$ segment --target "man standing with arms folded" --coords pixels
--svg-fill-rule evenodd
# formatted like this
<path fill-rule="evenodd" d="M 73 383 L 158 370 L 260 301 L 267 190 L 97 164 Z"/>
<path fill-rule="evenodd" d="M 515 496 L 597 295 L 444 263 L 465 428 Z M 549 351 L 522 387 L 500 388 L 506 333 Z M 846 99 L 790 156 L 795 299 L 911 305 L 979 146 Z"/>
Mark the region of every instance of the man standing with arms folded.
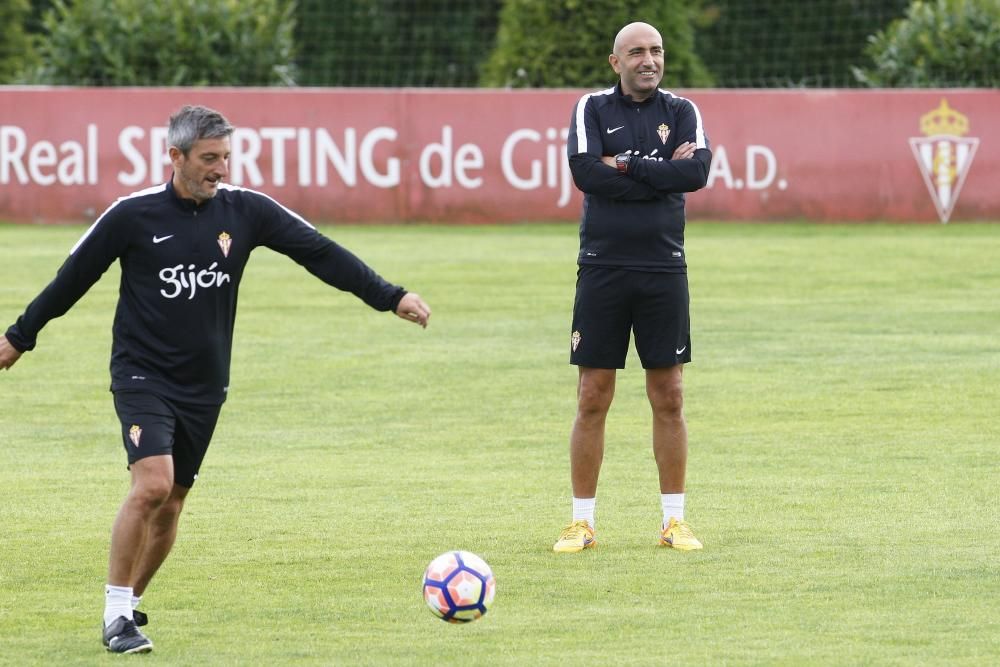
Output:
<path fill-rule="evenodd" d="M 664 51 L 661 36 L 652 25 L 632 22 L 617 33 L 609 62 L 621 79 L 616 87 L 583 96 L 574 108 L 568 139 L 569 162 L 576 186 L 585 193 L 580 232 L 579 268 L 573 316 L 570 362 L 578 367 L 578 407 L 570 442 L 573 518 L 553 547 L 554 552 L 572 553 L 596 546 L 594 517 L 598 479 L 603 458 L 606 419 L 615 391 L 616 369 L 624 368 L 631 332 L 646 376 L 646 392 L 653 412 L 653 451 L 658 470 L 663 520 L 659 544 L 684 551 L 703 548 L 684 519 L 685 474 L 688 450 L 682 386 L 683 365 L 691 360 L 688 288 L 684 250 L 685 194 L 705 187 L 712 157 L 698 108 L 690 101 L 658 88 L 663 75 Z"/>
<path fill-rule="evenodd" d="M 9 369 L 24 352 L 34 349 L 39 332 L 51 320 L 65 314 L 117 259 L 122 264 L 120 294 L 114 321 L 110 383 L 131 475 L 131 486 L 112 528 L 102 639 L 109 652 L 145 653 L 154 645 L 136 626 L 145 624 L 146 616 L 134 608 L 173 546 L 183 502 L 194 483 L 227 394 L 238 289 L 250 252 L 261 245 L 288 256 L 329 285 L 354 294 L 372 307 L 426 327 L 431 310 L 418 295 L 385 281 L 363 262 L 267 195 L 222 183 L 228 175 L 232 127 L 220 113 L 204 107 L 185 106 L 170 119 L 167 138 L 174 173 L 167 183 L 124 197 L 112 204 L 79 240 L 55 277 L 0 339 L 0 369 Z"/>

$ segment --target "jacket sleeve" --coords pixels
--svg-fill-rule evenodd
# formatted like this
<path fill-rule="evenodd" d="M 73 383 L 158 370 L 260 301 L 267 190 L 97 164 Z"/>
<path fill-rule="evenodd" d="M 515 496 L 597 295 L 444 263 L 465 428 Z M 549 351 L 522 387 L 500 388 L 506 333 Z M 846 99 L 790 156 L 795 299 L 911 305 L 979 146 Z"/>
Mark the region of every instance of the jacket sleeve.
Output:
<path fill-rule="evenodd" d="M 708 141 L 697 106 L 688 100 L 682 100 L 682 105 L 677 116 L 677 143 L 694 142 L 696 149 L 693 158 L 675 160 L 671 159 L 658 160 L 648 159 L 637 159 L 629 168 L 629 176 L 661 193 L 672 193 L 693 192 L 704 187 L 707 183 L 712 156 Z"/>
<path fill-rule="evenodd" d="M 359 258 L 321 233 L 304 219 L 266 196 L 258 195 L 260 208 L 260 230 L 257 243 L 288 256 L 324 282 L 340 290 L 352 293 L 374 309 L 380 311 L 394 311 L 406 292 L 405 288 L 390 283 L 385 280 Z"/>
<path fill-rule="evenodd" d="M 122 252 L 127 242 L 120 230 L 118 222 L 122 217 L 116 209 L 117 203 L 109 208 L 84 234 L 71 250 L 55 277 L 27 307 L 23 314 L 7 330 L 5 335 L 12 346 L 20 352 L 30 351 L 35 347 L 39 333 L 48 322 L 65 314 L 97 281 Z"/>
<path fill-rule="evenodd" d="M 570 169 L 577 188 L 586 193 L 618 200 L 652 200 L 660 197 L 656 189 L 629 176 L 602 162 L 603 148 L 596 111 L 589 95 L 585 95 L 577 104 L 570 122 L 567 146 Z"/>

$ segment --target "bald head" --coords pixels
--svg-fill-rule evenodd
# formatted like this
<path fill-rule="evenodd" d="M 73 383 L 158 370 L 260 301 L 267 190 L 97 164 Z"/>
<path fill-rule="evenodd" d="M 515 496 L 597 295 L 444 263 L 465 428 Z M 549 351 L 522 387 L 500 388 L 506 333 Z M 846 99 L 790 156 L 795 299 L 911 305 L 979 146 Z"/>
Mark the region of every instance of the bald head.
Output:
<path fill-rule="evenodd" d="M 619 74 L 623 93 L 638 101 L 645 100 L 656 91 L 663 74 L 664 54 L 662 39 L 658 31 L 648 23 L 634 22 L 623 27 L 615 37 L 612 53 L 609 57 L 609 61 L 615 72 Z"/>
<path fill-rule="evenodd" d="M 662 47 L 662 39 L 658 31 L 652 25 L 642 22 L 633 22 L 623 27 L 616 35 L 613 46 L 613 53 L 619 53 L 625 42 L 638 36 L 652 36 Z"/>

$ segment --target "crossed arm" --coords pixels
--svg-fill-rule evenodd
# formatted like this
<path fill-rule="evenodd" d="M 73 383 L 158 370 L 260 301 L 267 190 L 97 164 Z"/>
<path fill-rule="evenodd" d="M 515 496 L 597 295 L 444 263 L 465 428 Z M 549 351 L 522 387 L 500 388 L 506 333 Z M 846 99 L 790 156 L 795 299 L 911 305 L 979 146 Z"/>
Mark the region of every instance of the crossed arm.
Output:
<path fill-rule="evenodd" d="M 693 142 L 686 142 L 679 145 L 675 151 L 671 159 L 674 160 L 693 158 L 696 150 L 696 144 Z M 611 167 L 616 168 L 616 160 L 615 156 L 602 156 L 601 159 L 603 163 Z"/>

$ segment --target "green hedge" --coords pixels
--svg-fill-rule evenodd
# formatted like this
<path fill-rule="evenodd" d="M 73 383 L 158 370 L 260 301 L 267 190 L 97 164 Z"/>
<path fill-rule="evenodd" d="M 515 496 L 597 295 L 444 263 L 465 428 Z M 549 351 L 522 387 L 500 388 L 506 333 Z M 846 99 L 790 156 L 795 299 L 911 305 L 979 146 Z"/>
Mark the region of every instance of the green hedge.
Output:
<path fill-rule="evenodd" d="M 501 0 L 480 0 L 461 2 L 454 0 L 298 0 L 296 38 L 299 56 L 299 85 L 318 86 L 474 86 L 478 79 L 478 68 L 493 40 Z"/>
<path fill-rule="evenodd" d="M 146 0 L 56 0 L 43 18 L 44 31 L 39 50 L 42 64 L 30 73 L 29 82 L 43 84 L 84 85 L 188 86 L 213 85 L 280 85 L 292 81 L 293 35 L 293 4 L 288 0 L 172 0 L 165 2 Z"/>
<path fill-rule="evenodd" d="M 864 63 L 864 52 L 869 36 L 903 16 L 911 0 L 772 0 L 768 2 L 748 2 L 744 0 L 708 0 L 705 24 L 697 32 L 696 49 L 720 87 L 855 87 L 859 85 L 853 76 L 851 67 Z"/>
<path fill-rule="evenodd" d="M 19 76 L 35 62 L 34 51 L 31 38 L 25 28 L 25 24 L 31 13 L 31 5 L 28 0 L 0 0 L 0 29 L 2 33 L 0 40 L 0 84 L 17 81 Z"/>
<path fill-rule="evenodd" d="M 917 0 L 910 5 L 905 18 L 895 21 L 886 29 L 873 36 L 866 51 L 873 64 L 864 68 L 855 68 L 854 72 L 859 82 L 872 87 L 944 87 L 949 86 L 1000 87 L 1000 3 L 996 0 L 939 0 L 927 2 Z"/>
<path fill-rule="evenodd" d="M 559 87 L 586 88 L 605 87 L 615 82 L 617 77 L 608 62 L 615 36 L 622 26 L 634 21 L 645 21 L 657 28 L 663 38 L 666 55 L 663 86 L 709 86 L 713 81 L 694 50 L 694 23 L 701 11 L 701 0 L 661 0 L 654 2 L 635 0 L 507 0 L 501 12 L 496 47 L 484 66 L 481 85 L 496 87 Z"/>
<path fill-rule="evenodd" d="M 616 79 L 606 61 L 615 32 L 626 23 L 641 19 L 660 29 L 666 50 L 665 87 L 702 86 L 994 86 L 1000 85 L 1000 0 L 774 0 L 765 4 L 739 0 L 371 0 L 0 0 L 0 82 L 81 85 L 234 85 L 580 87 L 605 87 Z"/>

